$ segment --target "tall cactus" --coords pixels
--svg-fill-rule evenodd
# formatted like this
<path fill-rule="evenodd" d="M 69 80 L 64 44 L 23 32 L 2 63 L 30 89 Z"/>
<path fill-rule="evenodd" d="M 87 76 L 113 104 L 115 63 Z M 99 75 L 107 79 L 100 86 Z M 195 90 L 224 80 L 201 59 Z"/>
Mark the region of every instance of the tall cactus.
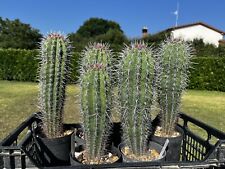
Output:
<path fill-rule="evenodd" d="M 95 162 L 100 160 L 100 158 L 104 151 L 106 144 L 106 137 L 109 132 L 111 116 L 110 110 L 111 104 L 111 57 L 111 51 L 109 50 L 109 46 L 103 43 L 94 43 L 89 45 L 83 53 L 83 57 L 82 62 L 80 83 L 81 87 L 81 109 L 83 125 L 86 144 L 87 160 L 89 162 Z"/>
<path fill-rule="evenodd" d="M 152 103 L 153 105 L 155 90 L 155 71 L 156 73 L 155 60 L 153 50 L 149 47 L 143 42 L 135 42 L 125 48 L 121 54 L 121 59 L 119 65 L 118 73 L 119 89 L 119 96 L 121 119 L 123 131 L 124 141 L 129 148 L 132 152 L 134 154 L 138 156 L 140 155 L 144 155 L 147 149 L 147 145 L 148 137 L 151 132 L 151 123 L 150 114 Z"/>
<path fill-rule="evenodd" d="M 40 52 L 40 57 L 39 80 L 39 90 L 40 88 L 39 97 L 39 103 L 40 111 L 42 112 L 43 126 L 44 131 L 47 137 L 52 138 L 59 137 L 63 135 L 63 112 L 65 97 L 65 92 L 66 84 L 68 76 L 69 67 L 71 56 L 71 49 L 70 44 L 67 38 L 59 33 L 51 33 L 44 37 L 41 43 Z"/>
<path fill-rule="evenodd" d="M 159 55 L 159 62 L 160 72 L 158 80 L 159 81 L 158 86 L 158 97 L 159 105 L 161 109 L 161 120 L 162 130 L 163 134 L 167 135 L 171 135 L 174 131 L 175 124 L 178 114 L 180 110 L 181 96 L 183 92 L 187 86 L 188 82 L 188 75 L 191 62 L 190 61 L 192 55 L 191 48 L 188 44 L 180 40 L 173 40 L 169 39 L 161 44 Z"/>

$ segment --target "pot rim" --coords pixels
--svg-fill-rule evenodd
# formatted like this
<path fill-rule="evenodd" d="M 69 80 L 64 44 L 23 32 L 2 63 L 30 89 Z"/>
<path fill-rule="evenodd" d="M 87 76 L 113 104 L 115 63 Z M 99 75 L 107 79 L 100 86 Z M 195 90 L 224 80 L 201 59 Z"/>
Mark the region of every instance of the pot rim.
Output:
<path fill-rule="evenodd" d="M 118 145 L 118 150 L 119 148 L 120 152 L 122 155 L 123 156 L 130 160 L 130 161 L 137 162 L 154 162 L 162 159 L 165 158 L 166 154 L 166 150 L 164 153 L 162 157 L 160 158 L 154 159 L 149 161 L 139 160 L 129 158 L 123 153 L 122 148 L 126 146 L 125 142 L 122 142 Z M 158 143 L 154 141 L 149 141 L 149 144 L 153 143 L 154 144 L 161 147 L 161 150 L 163 146 Z M 159 152 L 158 152 L 159 154 L 161 153 Z"/>

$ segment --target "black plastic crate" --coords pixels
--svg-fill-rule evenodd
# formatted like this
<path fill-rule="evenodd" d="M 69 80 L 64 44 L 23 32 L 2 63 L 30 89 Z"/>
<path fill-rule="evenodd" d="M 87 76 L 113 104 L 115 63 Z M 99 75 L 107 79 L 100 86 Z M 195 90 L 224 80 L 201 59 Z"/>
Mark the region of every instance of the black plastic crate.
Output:
<path fill-rule="evenodd" d="M 57 167 L 53 168 L 119 168 L 185 168 L 225 168 L 225 133 L 218 130 L 208 125 L 185 114 L 181 113 L 180 112 L 178 125 L 184 130 L 184 135 L 181 152 L 181 160 L 175 163 L 173 162 L 150 162 L 128 163 L 122 163 L 102 165 L 88 165 Z M 21 124 L 0 143 L 0 168 L 33 168 L 35 167 L 42 168 L 43 164 L 43 160 L 41 154 L 42 149 L 37 145 L 33 136 L 33 131 L 38 129 L 40 121 L 37 117 L 39 113 L 34 114 Z M 121 140 L 120 133 L 120 123 L 114 123 L 113 127 L 113 131 L 111 137 L 114 145 L 118 145 Z M 189 125 L 200 128 L 206 133 L 206 138 L 201 137 L 195 133 L 190 129 Z M 77 128 L 81 125 L 77 124 L 65 124 L 65 128 Z M 25 136 L 22 140 L 18 142 L 18 138 L 21 133 L 26 130 L 27 128 L 27 132 Z"/>

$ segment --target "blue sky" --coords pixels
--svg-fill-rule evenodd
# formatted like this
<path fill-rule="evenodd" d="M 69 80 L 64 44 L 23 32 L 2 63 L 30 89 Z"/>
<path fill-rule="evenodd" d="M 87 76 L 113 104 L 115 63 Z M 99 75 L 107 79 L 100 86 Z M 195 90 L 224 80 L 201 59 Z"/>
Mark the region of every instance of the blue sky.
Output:
<path fill-rule="evenodd" d="M 52 30 L 57 31 L 62 31 L 66 33 L 74 32 L 82 25 L 84 21 L 91 17 L 99 17 L 115 21 L 119 23 L 127 36 L 130 37 L 136 37 L 141 35 L 141 28 L 146 25 L 149 29 L 150 33 L 154 33 L 175 25 L 175 15 L 172 14 L 176 9 L 177 0 L 19 0 L 0 0 L 0 16 L 4 18 L 14 19 L 19 18 L 22 22 L 31 24 L 31 26 L 38 29 L 44 34 Z M 184 24 L 202 21 L 219 29 L 225 31 L 225 0 L 179 0 L 179 5 L 180 7 L 178 24 Z"/>

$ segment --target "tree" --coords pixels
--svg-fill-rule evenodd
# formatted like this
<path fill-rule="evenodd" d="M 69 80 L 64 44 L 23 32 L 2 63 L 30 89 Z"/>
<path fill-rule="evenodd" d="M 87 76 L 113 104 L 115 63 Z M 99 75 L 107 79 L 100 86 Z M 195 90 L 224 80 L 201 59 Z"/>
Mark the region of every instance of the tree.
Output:
<path fill-rule="evenodd" d="M 215 57 L 219 56 L 219 51 L 217 47 L 211 44 L 205 43 L 204 43 L 203 39 L 194 39 L 194 40 L 190 42 L 194 48 L 195 49 L 195 53 L 197 57 Z"/>
<path fill-rule="evenodd" d="M 69 34 L 68 35 L 68 36 L 73 47 L 73 51 L 77 52 L 81 52 L 84 48 L 91 40 L 91 38 L 82 37 L 80 34 L 75 33 L 71 33 Z"/>
<path fill-rule="evenodd" d="M 74 47 L 74 52 L 79 52 L 84 49 L 85 46 L 90 42 L 96 42 L 94 41 L 101 42 L 106 42 L 110 44 L 112 49 L 115 51 L 119 51 L 124 43 L 128 43 L 128 40 L 121 29 L 119 24 L 113 21 L 109 21 L 104 19 L 98 18 L 91 18 L 84 22 L 84 23 L 78 30 L 76 33 L 70 33 L 69 36 L 71 42 Z"/>
<path fill-rule="evenodd" d="M 6 18 L 5 20 L 0 17 L 0 48 L 14 48 L 19 49 L 17 48 L 24 49 L 34 49 L 38 47 L 38 41 L 39 43 L 42 36 L 39 32 L 39 30 L 33 28 L 28 24 L 21 23 L 19 19 L 11 20 L 10 20 Z"/>
<path fill-rule="evenodd" d="M 111 21 L 99 18 L 91 18 L 86 21 L 85 21 L 83 25 L 78 29 L 77 34 L 81 35 L 83 37 L 95 37 L 99 35 L 107 33 L 110 29 L 117 30 L 123 33 L 123 31 L 121 29 L 119 24 L 113 21 Z"/>
<path fill-rule="evenodd" d="M 111 48 L 115 51 L 120 51 L 124 45 L 124 44 L 128 44 L 129 41 L 128 40 L 124 34 L 120 31 L 116 29 L 110 29 L 107 33 L 97 36 L 96 35 L 95 41 L 100 42 L 105 42 L 110 44 Z"/>
<path fill-rule="evenodd" d="M 154 34 L 150 35 L 152 34 L 150 34 L 146 37 L 141 38 L 141 40 L 143 40 L 150 45 L 158 46 L 158 45 L 168 37 L 170 36 L 170 32 L 166 31 L 164 31 Z"/>

